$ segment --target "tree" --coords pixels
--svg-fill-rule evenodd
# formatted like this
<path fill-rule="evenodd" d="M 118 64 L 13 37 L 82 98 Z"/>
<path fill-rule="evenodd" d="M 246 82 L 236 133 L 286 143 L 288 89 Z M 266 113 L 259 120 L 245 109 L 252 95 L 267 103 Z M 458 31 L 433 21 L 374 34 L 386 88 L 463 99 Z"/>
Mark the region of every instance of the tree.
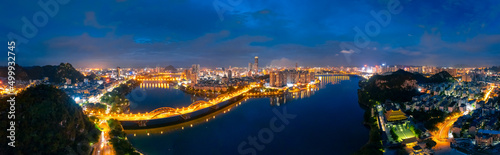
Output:
<path fill-rule="evenodd" d="M 111 119 L 107 121 L 107 123 L 110 129 L 109 136 L 111 137 L 110 141 L 113 146 L 114 150 L 118 153 L 116 154 L 122 154 L 136 155 L 140 154 L 136 152 L 135 148 L 125 139 L 127 133 L 123 132 L 123 128 L 119 122 L 115 119 Z"/>
<path fill-rule="evenodd" d="M 425 142 L 427 148 L 431 149 L 438 144 L 433 140 L 431 139 L 427 139 Z"/>
<path fill-rule="evenodd" d="M 399 138 L 395 132 L 394 128 L 391 128 L 390 132 L 393 140 L 397 142 L 398 140 L 399 142 L 398 138 Z"/>
<path fill-rule="evenodd" d="M 403 148 L 405 147 L 399 147 L 396 151 L 396 153 L 394 154 L 399 155 L 409 155 L 409 153 Z"/>
<path fill-rule="evenodd" d="M 90 120 L 87 116 L 83 114 L 81 107 L 76 104 L 74 100 L 61 90 L 49 85 L 39 85 L 27 89 L 16 96 L 16 147 L 14 148 L 3 145 L 0 146 L 1 154 L 90 154 L 90 143 L 97 142 L 100 132 Z M 1 118 L 0 128 L 7 129 L 7 124 L 6 115 L 10 107 L 6 100 L 9 96 L 0 100 L 0 120 Z M 0 137 L 7 137 L 8 132 L 0 132 Z M 1 138 L 0 143 L 7 144 L 7 138 Z"/>

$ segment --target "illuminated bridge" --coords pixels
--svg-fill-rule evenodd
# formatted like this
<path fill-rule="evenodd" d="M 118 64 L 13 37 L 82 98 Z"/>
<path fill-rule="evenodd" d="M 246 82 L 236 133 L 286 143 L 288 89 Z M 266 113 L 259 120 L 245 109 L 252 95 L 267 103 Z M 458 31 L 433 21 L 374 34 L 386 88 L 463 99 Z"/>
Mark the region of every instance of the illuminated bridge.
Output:
<path fill-rule="evenodd" d="M 179 116 L 185 119 L 189 119 L 189 114 L 208 108 L 216 106 L 220 103 L 224 102 L 233 98 L 241 95 L 258 86 L 259 85 L 252 85 L 245 86 L 245 87 L 234 92 L 230 93 L 222 94 L 213 99 L 206 101 L 197 101 L 186 107 L 175 108 L 169 107 L 162 107 L 146 113 L 124 114 L 94 114 L 100 119 L 105 119 L 103 120 L 112 119 L 116 119 L 119 121 L 147 121 L 157 119 L 167 118 L 170 117 Z"/>
<path fill-rule="evenodd" d="M 140 84 L 140 88 L 161 88 L 165 89 L 170 88 L 170 87 L 169 83 L 151 83 L 145 82 L 147 83 L 142 83 Z"/>
<path fill-rule="evenodd" d="M 177 81 L 181 79 L 177 77 L 153 77 L 151 78 L 136 78 L 136 80 L 141 81 Z"/>

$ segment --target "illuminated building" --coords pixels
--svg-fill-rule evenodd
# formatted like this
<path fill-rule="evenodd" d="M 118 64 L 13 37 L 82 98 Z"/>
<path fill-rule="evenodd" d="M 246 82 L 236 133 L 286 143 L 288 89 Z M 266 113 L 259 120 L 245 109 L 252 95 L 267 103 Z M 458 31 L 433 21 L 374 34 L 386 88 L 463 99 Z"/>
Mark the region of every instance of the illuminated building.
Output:
<path fill-rule="evenodd" d="M 254 68 L 256 74 L 257 72 L 258 74 L 258 56 L 255 56 L 255 61 L 253 70 Z"/>
<path fill-rule="evenodd" d="M 398 139 L 393 139 L 394 141 L 399 142 L 406 145 L 414 145 L 417 143 L 417 139 L 410 129 L 411 123 L 407 118 L 406 114 L 399 109 L 397 110 L 389 109 L 385 114 L 385 119 L 386 123 L 385 128 L 390 130 L 392 132 L 397 135 Z"/>
<path fill-rule="evenodd" d="M 251 75 L 252 69 L 252 63 L 249 63 L 248 65 L 247 72 L 247 76 L 251 76 L 252 74 Z"/>
<path fill-rule="evenodd" d="M 270 81 L 269 85 L 272 87 L 279 87 L 290 84 L 295 84 L 300 83 L 304 84 L 309 83 L 313 80 L 314 80 L 314 73 L 307 71 L 288 70 L 284 70 L 282 71 L 274 71 L 270 73 Z"/>
<path fill-rule="evenodd" d="M 391 110 L 387 111 L 385 115 L 386 115 L 386 120 L 389 122 L 393 122 L 397 121 L 406 120 L 407 118 L 405 114 L 406 113 L 403 113 L 400 109 L 398 110 Z"/>
<path fill-rule="evenodd" d="M 272 72 L 269 74 L 270 78 L 270 83 L 269 81 L 270 86 L 274 86 L 276 83 L 276 74 L 278 73 L 274 72 Z"/>
<path fill-rule="evenodd" d="M 462 77 L 462 82 L 471 82 L 472 80 L 472 76 L 469 74 L 463 74 Z"/>
<path fill-rule="evenodd" d="M 118 67 L 117 68 L 116 80 L 117 79 L 121 78 L 120 77 L 120 69 L 122 68 Z"/>
<path fill-rule="evenodd" d="M 192 84 L 197 84 L 198 80 L 199 70 L 200 67 L 199 64 L 193 64 L 191 70 L 190 79 Z"/>

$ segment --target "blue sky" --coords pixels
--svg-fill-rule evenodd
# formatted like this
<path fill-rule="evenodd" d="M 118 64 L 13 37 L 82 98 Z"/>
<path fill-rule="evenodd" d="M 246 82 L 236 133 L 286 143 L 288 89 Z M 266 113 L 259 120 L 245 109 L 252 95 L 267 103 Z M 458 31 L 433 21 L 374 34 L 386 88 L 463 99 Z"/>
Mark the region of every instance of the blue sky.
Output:
<path fill-rule="evenodd" d="M 302 66 L 350 66 L 390 64 L 451 66 L 459 64 L 466 64 L 471 66 L 500 65 L 500 2 L 493 0 L 487 0 L 479 2 L 471 0 L 426 0 L 420 1 L 398 0 L 298 0 L 294 1 L 278 0 L 269 1 L 259 0 L 180 0 L 148 1 L 116 0 L 103 1 L 47 0 L 41 1 L 58 5 L 58 11 L 51 16 L 34 0 L 5 1 L 0 7 L 2 11 L 0 29 L 2 41 L 7 41 L 12 34 L 18 35 L 17 63 L 24 66 L 39 65 L 52 65 L 67 61 L 78 67 L 136 67 L 173 65 L 177 67 L 185 67 L 195 64 L 211 67 L 222 66 L 246 66 L 255 56 L 259 56 L 261 65 L 291 65 L 297 63 Z M 357 26 L 370 41 L 364 46 L 356 46 L 355 37 L 360 35 L 354 30 Z M 25 35 L 23 17 L 39 30 L 31 36 Z M 390 12 L 390 20 L 384 16 L 380 19 L 388 21 L 385 26 L 370 14 L 372 13 Z M 356 50 L 340 48 L 341 43 L 352 45 Z M 392 4 L 397 12 L 391 13 L 387 6 Z M 371 34 L 364 28 L 368 25 Z M 216 8 L 227 11 L 220 12 Z M 381 26 L 377 30 L 375 25 Z"/>

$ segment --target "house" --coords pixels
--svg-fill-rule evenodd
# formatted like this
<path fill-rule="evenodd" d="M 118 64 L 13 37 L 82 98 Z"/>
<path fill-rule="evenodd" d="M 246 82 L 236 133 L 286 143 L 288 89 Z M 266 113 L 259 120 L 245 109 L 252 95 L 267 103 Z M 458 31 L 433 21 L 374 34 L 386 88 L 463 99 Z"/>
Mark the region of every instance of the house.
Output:
<path fill-rule="evenodd" d="M 479 133 L 475 136 L 476 145 L 483 147 L 486 146 L 491 146 L 493 141 L 493 136 L 491 134 Z"/>
<path fill-rule="evenodd" d="M 476 130 L 478 126 L 478 122 L 475 120 L 473 121 L 472 121 L 468 130 L 469 130 L 469 133 L 468 134 L 472 135 L 476 133 Z"/>

